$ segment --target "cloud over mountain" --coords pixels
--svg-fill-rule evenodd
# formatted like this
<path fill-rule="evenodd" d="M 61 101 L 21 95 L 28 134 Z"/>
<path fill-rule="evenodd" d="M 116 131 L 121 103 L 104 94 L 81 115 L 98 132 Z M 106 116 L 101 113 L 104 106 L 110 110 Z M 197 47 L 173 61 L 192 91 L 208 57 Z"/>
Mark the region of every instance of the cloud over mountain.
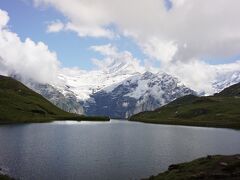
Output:
<path fill-rule="evenodd" d="M 132 1 L 124 0 L 69 0 L 33 0 L 37 6 L 43 5 L 54 7 L 68 18 L 67 26 L 74 31 L 78 32 L 81 36 L 108 37 L 112 35 L 111 25 L 116 26 L 119 34 L 123 34 L 129 36 L 134 37 L 136 41 L 149 56 L 157 59 L 164 63 L 177 60 L 188 61 L 193 58 L 212 57 L 227 57 L 239 54 L 240 36 L 240 26 L 238 22 L 240 2 L 235 0 L 213 0 L 209 1 L 195 0 L 171 0 L 172 7 L 168 8 L 166 6 L 164 0 L 130 0 Z"/>
<path fill-rule="evenodd" d="M 127 73 L 133 73 L 140 72 L 140 73 L 145 71 L 146 69 L 142 66 L 140 64 L 140 60 L 136 58 L 128 51 L 124 51 L 120 52 L 116 47 L 110 44 L 106 44 L 108 45 L 93 46 L 90 48 L 94 51 L 99 52 L 102 56 L 103 54 L 104 58 L 99 60 L 100 59 L 94 59 L 92 60 L 95 65 L 106 73 L 113 72 L 119 72 L 123 73 L 122 70 L 123 70 Z"/>
<path fill-rule="evenodd" d="M 213 0 L 209 1 L 195 0 L 167 0 L 167 5 L 165 0 L 132 0 L 130 1 L 124 0 L 32 0 L 36 6 L 53 7 L 67 18 L 63 21 L 57 19 L 48 24 L 47 32 L 72 31 L 76 32 L 79 37 L 103 37 L 107 38 L 102 46 L 93 46 L 91 49 L 100 53 L 102 58 L 93 59 L 94 64 L 106 72 L 109 71 L 109 67 L 116 68 L 124 67 L 124 64 L 138 72 L 142 72 L 145 67 L 138 61 L 144 61 L 148 64 L 148 62 L 156 61 L 161 65 L 158 67 L 149 67 L 148 70 L 154 71 L 159 70 L 173 75 L 178 78 L 194 90 L 199 92 L 205 90 L 210 93 L 213 92 L 211 84 L 215 79 L 219 71 L 215 70 L 228 65 L 211 65 L 211 58 L 218 64 L 216 59 L 226 59 L 239 56 L 240 38 L 240 25 L 238 22 L 240 2 L 235 0 Z M 49 51 L 47 45 L 41 42 L 37 43 L 28 38 L 22 42 L 17 34 L 12 32 L 7 26 L 9 18 L 5 11 L 1 11 L 0 27 L 1 27 L 0 41 L 1 49 L 0 48 L 1 64 L 0 71 L 6 73 L 19 73 L 28 78 L 32 78 L 40 82 L 45 82 L 54 81 L 58 73 L 59 63 L 56 53 Z M 134 41 L 146 56 L 146 60 L 135 58 L 133 53 L 126 51 L 120 51 L 111 45 L 112 39 L 122 38 L 124 36 Z M 239 67 L 239 61 L 229 64 L 231 71 L 236 71 L 235 67 Z"/>
<path fill-rule="evenodd" d="M 31 79 L 37 82 L 42 83 L 50 83 L 56 81 L 58 73 L 60 62 L 58 61 L 56 53 L 52 52 L 48 49 L 47 45 L 42 42 L 38 42 L 36 43 L 29 38 L 23 41 L 21 41 L 20 37 L 15 33 L 10 30 L 7 25 L 8 21 L 9 21 L 9 17 L 7 12 L 0 9 L 0 74 L 9 75 L 14 74 L 21 75 L 22 78 L 27 79 Z"/>
<path fill-rule="evenodd" d="M 172 74 L 181 79 L 196 90 L 200 91 L 204 89 L 211 92 L 210 84 L 216 76 L 216 72 L 211 64 L 212 58 L 216 64 L 217 59 L 228 59 L 239 55 L 240 39 L 240 25 L 237 17 L 240 17 L 240 1 L 232 0 L 213 0 L 209 1 L 195 0 L 130 0 L 59 0 L 33 0 L 36 6 L 53 7 L 64 15 L 68 21 L 64 26 L 64 30 L 69 30 L 77 32 L 80 37 L 86 36 L 111 38 L 115 35 L 125 36 L 134 39 L 135 42 L 147 56 L 150 61 L 155 60 L 160 62 L 162 70 Z M 95 61 L 99 64 L 101 61 Z M 234 63 L 230 66 L 234 67 Z"/>

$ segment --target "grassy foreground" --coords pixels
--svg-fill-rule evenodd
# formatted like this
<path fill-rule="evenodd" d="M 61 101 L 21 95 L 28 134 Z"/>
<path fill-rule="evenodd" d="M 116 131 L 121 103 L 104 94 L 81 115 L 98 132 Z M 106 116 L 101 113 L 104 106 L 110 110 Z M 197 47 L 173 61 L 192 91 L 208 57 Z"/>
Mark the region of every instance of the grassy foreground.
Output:
<path fill-rule="evenodd" d="M 137 121 L 149 123 L 165 124 L 182 125 L 197 126 L 218 127 L 229 128 L 240 129 L 240 83 L 235 85 L 234 85 L 213 96 L 203 97 L 199 97 L 192 95 L 185 96 L 178 99 L 154 111 L 144 112 L 135 115 L 130 118 L 130 121 Z"/>
<path fill-rule="evenodd" d="M 0 123 L 19 123 L 42 122 L 48 122 L 56 120 L 74 120 L 79 121 L 83 120 L 92 121 L 106 121 L 110 119 L 107 117 L 88 117 L 71 113 L 66 112 L 60 109 L 44 98 L 21 83 L 9 77 L 0 76 Z"/>
<path fill-rule="evenodd" d="M 217 155 L 215 156 L 206 156 L 208 157 L 198 159 L 191 162 L 173 165 L 170 165 L 167 171 L 156 176 L 152 176 L 147 179 L 152 180 L 190 180 L 194 179 L 209 180 L 214 180 L 218 179 L 227 180 L 235 180 L 240 179 L 240 155 L 225 156 Z"/>
<path fill-rule="evenodd" d="M 14 179 L 6 175 L 4 175 L 0 174 L 0 180 L 14 180 Z"/>

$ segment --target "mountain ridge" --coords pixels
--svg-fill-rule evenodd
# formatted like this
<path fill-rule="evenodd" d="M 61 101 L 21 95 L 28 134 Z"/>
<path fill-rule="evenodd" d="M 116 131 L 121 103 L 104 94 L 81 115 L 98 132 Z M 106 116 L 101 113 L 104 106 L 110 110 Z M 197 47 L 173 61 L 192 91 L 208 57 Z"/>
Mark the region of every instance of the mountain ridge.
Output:
<path fill-rule="evenodd" d="M 182 125 L 199 126 L 222 127 L 226 127 L 240 129 L 240 109 L 239 111 L 240 103 L 240 83 L 239 83 L 225 89 L 221 92 L 212 96 L 199 97 L 191 95 L 185 96 L 175 100 L 164 106 L 156 109 L 155 111 L 142 112 L 131 117 L 130 118 L 131 121 L 137 121 L 149 123 L 168 124 Z"/>
<path fill-rule="evenodd" d="M 150 72 L 146 72 L 139 75 L 132 76 L 119 84 L 109 88 L 109 87 L 93 94 L 90 100 L 86 102 L 85 106 L 87 115 L 108 115 L 115 118 L 127 118 L 132 115 L 145 110 L 152 110 L 165 104 L 179 97 L 189 94 L 196 94 L 194 91 L 179 83 L 178 79 L 171 76 L 165 73 L 154 74 Z"/>
<path fill-rule="evenodd" d="M 10 77 L 0 76 L 0 123 L 14 123 L 37 122 L 47 122 L 55 120 L 99 120 L 106 120 L 109 118 L 99 117 L 88 117 L 66 112 L 62 110 L 55 106 L 39 94 L 30 89 L 26 86 L 20 82 Z"/>
<path fill-rule="evenodd" d="M 179 96 L 174 97 L 174 92 L 168 93 L 173 95 L 173 98 L 162 97 L 162 95 L 157 93 L 159 88 L 155 85 L 151 86 L 151 80 L 153 85 L 157 81 L 155 77 L 162 76 L 171 76 L 169 79 L 176 81 L 179 86 L 184 84 L 171 75 L 161 72 L 149 72 L 145 69 L 139 69 L 138 64 L 124 60 L 113 60 L 105 63 L 101 69 L 88 71 L 80 70 L 76 68 L 69 69 L 65 68 L 59 72 L 58 80 L 53 84 L 40 84 L 31 80 L 22 82 L 30 88 L 39 93 L 63 110 L 70 112 L 79 114 L 96 115 L 105 111 L 109 115 L 119 118 L 126 118 L 141 111 L 153 110 L 169 102 L 179 97 Z M 235 71 L 233 72 L 225 70 L 221 73 L 221 69 L 216 69 L 216 77 L 212 84 L 213 93 L 217 93 L 228 86 L 240 81 L 240 72 Z M 119 87 L 127 87 L 130 81 L 134 87 L 134 82 L 136 87 L 133 91 L 129 90 L 128 94 L 122 88 L 123 92 L 121 92 Z M 145 80 L 148 85 L 141 83 L 136 83 L 137 79 L 146 75 L 149 81 Z M 108 99 L 109 104 L 102 104 L 99 98 L 104 97 Z M 106 110 L 111 104 L 119 108 L 114 110 Z M 158 85 L 162 87 L 167 86 L 167 84 L 172 82 L 165 81 L 165 83 Z M 203 92 L 196 92 L 194 93 L 202 96 L 207 95 Z M 102 111 L 92 110 L 88 110 L 92 108 L 96 110 L 99 106 Z M 114 114 L 117 110 L 120 113 Z M 153 91 L 155 87 L 157 91 Z M 119 99 L 115 99 L 117 95 Z"/>

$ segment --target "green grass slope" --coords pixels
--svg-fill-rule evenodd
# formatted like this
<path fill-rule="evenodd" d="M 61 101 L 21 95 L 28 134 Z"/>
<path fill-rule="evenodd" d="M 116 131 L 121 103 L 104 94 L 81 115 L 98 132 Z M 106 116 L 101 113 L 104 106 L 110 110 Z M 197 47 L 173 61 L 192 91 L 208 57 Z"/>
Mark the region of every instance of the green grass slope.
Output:
<path fill-rule="evenodd" d="M 224 180 L 235 180 L 240 179 L 240 155 L 224 156 L 217 155 L 215 156 L 206 156 L 208 157 L 198 159 L 191 162 L 174 165 L 169 166 L 169 170 L 156 176 L 152 176 L 147 179 L 152 180 L 190 180 L 194 179 L 209 180 L 215 180 L 219 179 Z"/>
<path fill-rule="evenodd" d="M 217 96 L 230 97 L 233 96 L 231 97 L 236 96 L 234 97 L 239 96 L 240 98 L 240 83 L 233 85 L 225 89 L 219 93 L 214 95 Z"/>
<path fill-rule="evenodd" d="M 0 76 L 0 123 L 12 123 L 35 122 L 45 122 L 55 120 L 109 120 L 105 117 L 87 117 L 74 114 L 66 112 L 60 109 L 38 94 L 19 82 L 10 77 Z"/>
<path fill-rule="evenodd" d="M 0 180 L 14 180 L 14 178 L 12 178 L 7 175 L 0 174 Z"/>
<path fill-rule="evenodd" d="M 143 112 L 135 115 L 130 118 L 131 121 L 137 121 L 149 123 L 169 124 L 182 125 L 199 126 L 220 127 L 233 128 L 240 129 L 240 83 L 232 86 L 213 96 L 203 97 L 199 97 L 191 95 L 186 96 L 178 99 L 154 111 L 147 112 Z"/>

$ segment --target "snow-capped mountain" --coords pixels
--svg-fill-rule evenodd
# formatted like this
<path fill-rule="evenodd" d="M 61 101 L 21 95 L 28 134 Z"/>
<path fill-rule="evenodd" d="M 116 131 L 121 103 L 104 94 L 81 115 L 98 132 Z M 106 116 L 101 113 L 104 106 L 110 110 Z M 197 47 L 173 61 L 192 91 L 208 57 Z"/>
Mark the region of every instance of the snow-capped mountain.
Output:
<path fill-rule="evenodd" d="M 91 97 L 90 96 L 90 95 L 99 91 L 107 87 L 112 85 L 117 84 L 130 77 L 143 72 L 142 68 L 137 68 L 135 63 L 133 62 L 120 62 L 116 61 L 109 64 L 104 68 L 100 70 L 84 71 L 77 69 L 63 69 L 59 75 L 59 82 L 54 85 L 53 86 L 57 89 L 63 94 L 65 94 L 69 92 L 70 91 L 74 93 L 78 100 L 84 101 Z"/>
<path fill-rule="evenodd" d="M 48 84 L 41 84 L 30 82 L 32 83 L 27 83 L 26 85 L 40 94 L 54 104 L 60 108 L 68 112 L 70 112 L 80 114 L 84 114 L 84 110 L 82 104 L 80 100 L 76 98 L 75 94 L 73 92 L 69 91 L 67 93 L 63 94 L 58 90 L 52 86 Z"/>
<path fill-rule="evenodd" d="M 190 94 L 196 94 L 195 92 L 180 83 L 179 80 L 165 73 L 160 73 L 154 74 L 150 72 L 146 72 L 143 74 L 139 74 L 131 77 L 118 84 L 113 85 L 106 88 L 91 95 L 91 98 L 84 104 L 85 111 L 87 115 L 107 115 L 111 117 L 118 118 L 127 118 L 132 115 L 138 113 L 142 111 L 153 110 L 182 96 Z"/>
<path fill-rule="evenodd" d="M 31 81 L 22 80 L 19 76 L 15 77 L 34 90 L 39 93 L 59 107 L 67 111 L 80 114 L 95 115 L 105 115 L 117 118 L 125 118 L 142 111 L 153 110 L 182 96 L 189 94 L 196 94 L 196 92 L 185 86 L 176 78 L 168 74 L 162 72 L 155 73 L 146 71 L 145 69 L 139 68 L 137 63 L 125 60 L 123 61 L 113 61 L 108 61 L 105 67 L 99 70 L 85 71 L 76 68 L 66 69 L 61 69 L 56 82 L 52 84 L 41 84 Z M 212 84 L 213 89 L 216 93 L 233 84 L 240 82 L 240 71 L 231 71 L 227 69 L 220 68 L 216 70 L 216 77 Z"/>
<path fill-rule="evenodd" d="M 180 83 L 176 78 L 164 73 L 155 73 L 147 72 L 143 73 L 133 68 L 132 64 L 112 64 L 109 68 L 102 71 L 81 71 L 77 69 L 64 69 L 59 75 L 59 82 L 53 85 L 32 84 L 28 86 L 44 96 L 56 105 L 61 108 L 68 111 L 82 114 L 83 113 L 89 115 L 105 115 L 113 117 L 125 118 L 131 115 L 142 111 L 155 109 L 179 97 L 189 94 L 193 94 L 194 92 Z"/>
<path fill-rule="evenodd" d="M 22 78 L 21 75 L 17 74 L 11 74 L 10 76 L 15 79 L 21 82 L 31 89 L 40 94 L 54 104 L 65 111 L 80 114 L 84 114 L 83 105 L 82 107 L 81 101 L 77 99 L 74 93 L 70 91 L 65 91 L 65 94 L 63 94 L 57 89 L 51 85 L 38 83 L 32 80 L 27 80 Z"/>
<path fill-rule="evenodd" d="M 113 60 L 109 61 L 105 67 L 98 70 L 87 71 L 81 70 L 74 68 L 69 69 L 65 68 L 60 71 L 56 82 L 52 84 L 43 84 L 35 82 L 35 81 L 23 78 L 18 74 L 13 72 L 9 75 L 20 81 L 26 85 L 30 88 L 44 96 L 47 99 L 62 109 L 71 112 L 81 114 L 85 114 L 85 110 L 82 105 L 87 101 L 88 101 L 91 95 L 103 89 L 113 85 L 118 84 L 130 77 L 142 73 L 143 69 L 138 67 L 137 62 L 133 61 L 128 61 L 128 59 L 120 61 Z"/>
<path fill-rule="evenodd" d="M 114 68 L 105 69 L 105 71 L 81 71 L 77 69 L 64 69 L 59 75 L 59 82 L 53 85 L 33 84 L 33 83 L 29 86 L 59 107 L 67 111 L 81 114 L 94 115 L 105 115 L 117 118 L 125 118 L 142 111 L 153 110 L 182 96 L 189 94 L 197 94 L 193 90 L 181 84 L 179 80 L 165 73 L 137 72 L 134 68 L 130 67 L 125 64 L 114 65 Z M 217 73 L 216 78 L 212 85 L 216 93 L 227 87 L 236 83 L 240 82 L 240 71 Z"/>
<path fill-rule="evenodd" d="M 219 72 L 217 77 L 216 79 L 213 83 L 213 87 L 216 93 L 217 93 L 230 86 L 236 84 L 240 82 L 240 71 L 236 71 L 234 72 L 220 73 Z"/>
<path fill-rule="evenodd" d="M 135 63 L 137 62 L 124 60 L 125 61 L 113 61 L 108 63 L 105 67 L 100 70 L 86 71 L 72 68 L 70 69 L 65 68 L 59 73 L 58 80 L 55 84 L 41 84 L 30 81 L 23 81 L 27 86 L 39 93 L 56 105 L 62 109 L 71 112 L 81 114 L 85 114 L 85 110 L 82 105 L 87 101 L 88 101 L 91 95 L 103 89 L 113 85 L 118 84 L 130 77 L 142 72 L 142 68 L 136 67 L 139 65 Z"/>

